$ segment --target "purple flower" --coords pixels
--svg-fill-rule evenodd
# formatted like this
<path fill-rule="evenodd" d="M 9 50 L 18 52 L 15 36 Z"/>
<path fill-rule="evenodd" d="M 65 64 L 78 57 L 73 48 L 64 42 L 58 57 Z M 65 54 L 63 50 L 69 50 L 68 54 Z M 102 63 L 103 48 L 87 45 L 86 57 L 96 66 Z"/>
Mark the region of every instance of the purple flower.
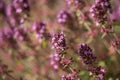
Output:
<path fill-rule="evenodd" d="M 66 43 L 65 36 L 62 32 L 58 34 L 54 34 L 52 37 L 52 48 L 56 50 L 57 51 L 63 52 L 66 48 Z"/>
<path fill-rule="evenodd" d="M 97 27 L 99 24 L 103 24 L 107 23 L 108 20 L 107 15 L 108 12 L 111 12 L 111 5 L 109 0 L 95 0 L 95 4 L 92 6 L 90 10 L 92 17 L 94 17 L 94 18 L 96 22 Z"/>
<path fill-rule="evenodd" d="M 79 54 L 85 64 L 92 64 L 96 61 L 96 57 L 93 53 L 91 48 L 86 44 L 82 43 L 80 46 L 79 50 L 78 51 L 78 56 Z"/>
<path fill-rule="evenodd" d="M 30 8 L 28 0 L 13 0 L 13 2 L 12 3 L 7 5 L 6 8 L 6 13 L 5 11 L 7 21 L 9 22 L 10 26 L 16 26 L 21 24 L 24 23 L 24 22 L 28 16 L 29 14 Z"/>
<path fill-rule="evenodd" d="M 79 71 L 74 70 L 74 72 L 67 75 L 62 75 L 62 76 L 61 80 L 81 80 L 78 75 L 79 75 Z"/>
<path fill-rule="evenodd" d="M 32 30 L 36 33 L 36 37 L 39 41 L 41 43 L 43 38 L 47 39 L 45 38 L 47 38 L 47 34 L 46 23 L 44 22 L 35 22 L 32 27 Z"/>
<path fill-rule="evenodd" d="M 2 39 L 3 39 L 6 44 L 7 42 L 7 45 L 12 46 L 10 47 L 17 48 L 18 47 L 17 42 L 14 38 L 14 34 L 13 30 L 9 27 L 4 27 L 3 30 L 2 35 Z"/>
<path fill-rule="evenodd" d="M 26 29 L 23 27 L 21 27 L 17 28 L 19 27 L 14 27 L 14 38 L 19 40 L 22 41 L 24 40 L 29 41 L 28 33 Z"/>
<path fill-rule="evenodd" d="M 6 18 L 10 25 L 11 26 L 17 26 L 15 25 L 20 24 L 20 22 L 21 16 L 15 12 L 15 9 L 13 5 L 9 4 L 6 6 Z"/>
<path fill-rule="evenodd" d="M 104 80 L 104 76 L 106 71 L 105 70 L 105 69 L 100 66 L 96 67 L 92 67 L 89 71 L 89 74 L 92 75 L 96 76 L 95 77 L 95 80 Z"/>
<path fill-rule="evenodd" d="M 114 21 L 120 22 L 120 4 L 119 6 L 120 2 L 119 0 L 115 0 L 115 4 L 116 6 L 113 10 L 113 12 L 110 17 L 112 17 L 110 18 Z"/>
<path fill-rule="evenodd" d="M 50 63 L 52 67 L 56 70 L 58 70 L 60 66 L 61 56 L 60 54 L 56 53 L 55 54 L 51 54 L 50 57 Z"/>
<path fill-rule="evenodd" d="M 77 9 L 83 9 L 85 5 L 85 2 L 82 0 L 65 0 L 67 3 L 68 7 L 74 7 L 75 12 Z"/>
<path fill-rule="evenodd" d="M 57 16 L 57 19 L 58 23 L 63 24 L 65 24 L 69 22 L 72 18 L 71 14 L 67 11 L 65 10 L 61 10 Z"/>
<path fill-rule="evenodd" d="M 13 6 L 15 7 L 16 11 L 16 13 L 20 13 L 25 12 L 26 13 L 30 10 L 30 6 L 28 1 L 30 0 L 13 0 Z"/>
<path fill-rule="evenodd" d="M 74 76 L 70 74 L 66 76 L 64 75 L 63 75 L 61 80 L 76 80 L 76 76 L 75 78 Z"/>

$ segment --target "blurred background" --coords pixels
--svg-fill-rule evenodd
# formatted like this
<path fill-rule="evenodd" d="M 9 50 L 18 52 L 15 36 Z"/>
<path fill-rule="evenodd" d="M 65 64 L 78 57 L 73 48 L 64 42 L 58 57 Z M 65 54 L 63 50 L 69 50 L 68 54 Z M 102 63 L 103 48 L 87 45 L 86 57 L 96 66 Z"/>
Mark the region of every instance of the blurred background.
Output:
<path fill-rule="evenodd" d="M 68 6 L 66 2 L 66 0 L 28 0 L 29 7 L 23 9 L 23 13 L 19 8 L 17 14 L 14 13 L 15 9 L 9 6 L 12 5 L 14 0 L 0 0 L 0 80 L 60 80 L 62 73 L 63 73 L 61 68 L 57 71 L 53 69 L 50 63 L 50 55 L 56 52 L 51 48 L 51 39 L 50 35 L 54 33 L 57 33 L 62 31 L 65 33 L 66 41 L 67 45 L 74 49 L 75 50 L 77 50 L 80 43 L 85 43 L 89 44 L 91 48 L 92 48 L 95 55 L 97 56 L 98 64 L 106 69 L 105 80 L 120 80 L 120 61 L 119 42 L 116 50 L 116 46 L 111 45 L 111 41 L 114 41 L 114 36 L 111 35 L 115 33 L 109 33 L 110 37 L 109 37 L 104 33 L 100 30 L 101 28 L 96 27 L 93 20 L 90 15 L 89 10 L 92 4 L 94 4 L 94 0 L 88 1 L 90 0 L 86 0 L 82 3 L 80 9 L 79 7 L 80 12 L 78 11 L 76 12 L 77 9 L 72 6 Z M 111 0 L 112 8 L 113 10 L 111 14 L 109 14 L 111 20 L 115 21 L 113 23 L 112 21 L 114 31 L 119 38 L 120 34 L 120 0 Z M 75 58 L 75 62 L 72 66 L 76 68 L 81 70 L 80 72 L 80 76 L 85 80 L 94 80 L 89 78 L 88 72 L 85 71 L 84 67 L 80 61 L 77 60 L 79 60 L 79 56 L 72 50 L 67 50 L 68 54 L 66 56 Z M 33 27 L 39 25 L 39 22 L 44 23 L 41 25 L 46 26 L 45 36 L 44 34 L 42 37 L 36 37 L 37 33 L 37 29 L 36 28 L 36 33 Z M 68 19 L 67 18 L 67 23 L 62 23 L 58 20 L 58 16 L 61 12 L 62 10 L 69 14 L 70 15 Z M 7 70 L 9 74 L 5 74 L 3 73 Z M 18 9 L 22 4 L 21 2 L 21 5 L 17 6 Z M 15 35 L 16 33 L 17 37 L 13 35 Z M 27 2 L 27 0 L 24 1 Z"/>

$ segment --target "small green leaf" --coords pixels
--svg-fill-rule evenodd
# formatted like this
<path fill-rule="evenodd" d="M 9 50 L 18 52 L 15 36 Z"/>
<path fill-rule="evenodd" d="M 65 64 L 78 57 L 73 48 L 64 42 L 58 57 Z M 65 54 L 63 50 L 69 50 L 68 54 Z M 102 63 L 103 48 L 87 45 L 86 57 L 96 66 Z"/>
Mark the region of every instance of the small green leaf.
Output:
<path fill-rule="evenodd" d="M 86 72 L 84 71 L 80 71 L 80 75 L 82 76 L 86 74 Z"/>
<path fill-rule="evenodd" d="M 46 48 L 47 47 L 47 43 L 45 39 L 44 39 L 42 44 L 43 48 Z"/>
<path fill-rule="evenodd" d="M 98 65 L 103 67 L 107 66 L 106 65 L 104 61 L 100 61 Z"/>

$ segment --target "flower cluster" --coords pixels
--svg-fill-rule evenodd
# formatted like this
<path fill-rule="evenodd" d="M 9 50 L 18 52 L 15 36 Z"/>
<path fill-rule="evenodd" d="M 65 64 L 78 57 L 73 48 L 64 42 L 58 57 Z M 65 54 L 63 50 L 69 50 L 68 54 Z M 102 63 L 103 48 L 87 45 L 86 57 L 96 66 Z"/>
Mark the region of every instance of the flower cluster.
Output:
<path fill-rule="evenodd" d="M 62 76 L 61 80 L 82 80 L 79 78 L 78 77 L 79 72 L 74 70 L 74 72 L 67 75 L 62 75 Z"/>
<path fill-rule="evenodd" d="M 24 12 L 28 14 L 29 9 L 30 11 L 30 6 L 28 0 L 13 0 L 13 6 L 15 7 L 16 13 L 20 13 Z"/>
<path fill-rule="evenodd" d="M 92 75 L 94 74 L 95 75 L 95 79 L 98 80 L 104 80 L 105 70 L 105 69 L 100 66 L 96 67 L 92 67 L 89 71 L 89 74 Z"/>
<path fill-rule="evenodd" d="M 96 61 L 96 57 L 93 53 L 91 48 L 86 44 L 82 43 L 80 46 L 79 50 L 78 51 L 78 56 L 79 54 L 85 64 L 92 64 Z"/>
<path fill-rule="evenodd" d="M 28 17 L 28 13 L 30 10 L 30 6 L 28 0 L 13 0 L 12 3 L 5 6 L 5 16 L 7 20 L 8 23 L 9 21 L 10 26 L 16 26 L 20 24 L 24 23 L 25 19 Z"/>
<path fill-rule="evenodd" d="M 67 23 L 71 20 L 72 20 L 71 14 L 67 11 L 65 10 L 61 10 L 57 16 L 57 19 L 58 23 L 62 24 L 66 24 Z"/>
<path fill-rule="evenodd" d="M 9 46 L 11 46 L 15 48 L 16 46 L 17 48 L 17 42 L 14 38 L 14 34 L 13 30 L 9 27 L 4 27 L 2 32 L 1 37 L 2 41 L 5 41 L 5 44 L 7 42 Z"/>
<path fill-rule="evenodd" d="M 66 1 L 68 5 L 69 6 L 74 5 L 75 10 L 76 9 L 79 8 L 79 9 L 83 8 L 83 7 L 85 4 L 86 3 L 82 0 L 66 0 Z"/>
<path fill-rule="evenodd" d="M 66 44 L 65 35 L 62 33 L 58 33 L 60 34 L 54 34 L 52 37 L 52 48 L 56 50 L 56 51 L 60 51 L 61 52 L 65 50 L 66 48 Z"/>
<path fill-rule="evenodd" d="M 18 15 L 15 11 L 15 10 L 14 6 L 12 4 L 8 4 L 6 7 L 6 13 L 5 11 L 7 20 L 9 22 L 10 26 L 16 26 L 18 23 L 19 25 L 20 19 L 19 13 Z"/>
<path fill-rule="evenodd" d="M 71 59 L 67 60 L 69 59 L 64 59 L 63 61 L 62 57 L 65 52 L 66 46 L 66 44 L 65 35 L 61 32 L 62 33 L 54 34 L 52 36 L 52 42 L 51 40 L 52 44 L 52 48 L 57 52 L 54 54 L 53 54 L 50 56 L 51 60 L 51 65 L 56 69 L 57 69 L 61 66 L 69 65 L 71 63 Z"/>
<path fill-rule="evenodd" d="M 36 32 L 36 37 L 39 41 L 41 43 L 43 38 L 46 38 L 47 36 L 46 27 L 46 23 L 42 22 L 35 22 L 32 27 L 33 31 Z"/>
<path fill-rule="evenodd" d="M 57 53 L 53 54 L 51 54 L 50 57 L 50 63 L 52 67 L 56 70 L 59 68 L 61 59 L 61 55 L 60 55 Z"/>
<path fill-rule="evenodd" d="M 116 4 L 118 7 L 117 6 L 114 10 L 113 8 L 112 15 L 110 15 L 110 16 L 112 20 L 113 21 L 117 22 L 115 21 L 120 22 L 120 14 L 119 16 L 120 12 L 120 9 L 119 2 L 116 2 Z"/>
<path fill-rule="evenodd" d="M 61 80 L 76 80 L 77 79 L 74 75 L 70 74 L 66 76 L 64 75 L 63 75 Z"/>
<path fill-rule="evenodd" d="M 13 32 L 14 30 L 14 38 L 20 40 L 20 41 L 27 40 L 28 42 L 29 39 L 27 31 L 25 28 L 21 27 L 17 28 L 19 27 L 14 27 Z"/>
<path fill-rule="evenodd" d="M 110 0 L 95 0 L 95 4 L 92 6 L 90 10 L 92 17 L 94 17 L 95 21 L 96 21 L 96 25 L 103 24 L 107 23 L 108 20 L 107 13 L 111 11 L 111 7 Z"/>

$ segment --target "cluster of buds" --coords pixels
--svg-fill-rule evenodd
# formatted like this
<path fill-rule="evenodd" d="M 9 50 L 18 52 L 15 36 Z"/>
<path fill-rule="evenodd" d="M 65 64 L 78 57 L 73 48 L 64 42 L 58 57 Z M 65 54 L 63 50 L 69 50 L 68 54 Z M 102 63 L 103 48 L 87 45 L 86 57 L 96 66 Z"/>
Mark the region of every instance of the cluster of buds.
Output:
<path fill-rule="evenodd" d="M 46 27 L 46 23 L 42 22 L 35 22 L 33 25 L 33 29 L 32 27 L 33 31 L 36 33 L 36 38 L 38 39 L 39 43 L 41 43 L 44 37 L 45 39 L 47 36 Z"/>
<path fill-rule="evenodd" d="M 95 77 L 95 80 L 104 80 L 105 70 L 105 69 L 100 66 L 96 67 L 92 67 L 89 71 L 89 74 L 92 75 L 96 76 Z"/>
<path fill-rule="evenodd" d="M 28 0 L 13 0 L 13 6 L 15 7 L 16 13 L 20 13 L 24 12 L 28 14 L 29 10 L 30 10 L 30 6 Z"/>
<path fill-rule="evenodd" d="M 30 6 L 28 0 L 13 0 L 12 3 L 5 6 L 5 16 L 7 20 L 7 23 L 8 21 L 10 25 L 13 26 L 14 26 L 24 23 L 25 19 L 28 17 L 28 13 L 30 9 Z"/>
<path fill-rule="evenodd" d="M 62 33 L 54 34 L 52 36 L 52 42 L 51 40 L 52 44 L 52 48 L 56 51 L 56 54 L 52 54 L 51 60 L 53 61 L 51 61 L 53 66 L 53 62 L 58 64 L 56 65 L 58 66 L 55 65 L 52 67 L 56 68 L 56 66 L 58 70 L 58 67 L 67 65 L 67 63 L 68 65 L 70 61 L 68 60 L 64 60 L 62 59 L 62 55 L 65 53 L 66 45 L 65 35 L 61 32 Z M 54 57 L 53 58 L 53 56 L 54 56 Z"/>
<path fill-rule="evenodd" d="M 15 9 L 16 14 L 18 14 L 21 18 L 20 19 L 20 23 L 23 23 L 28 16 L 29 16 L 30 6 L 29 0 L 13 0 L 13 5 Z M 23 16 L 23 14 L 24 14 L 24 15 Z"/>
<path fill-rule="evenodd" d="M 7 20 L 11 26 L 15 26 L 20 23 L 20 18 L 19 14 L 16 13 L 15 10 L 14 6 L 12 4 L 8 4 L 6 7 L 6 13 L 5 11 L 7 19 Z"/>
<path fill-rule="evenodd" d="M 77 79 L 74 75 L 70 74 L 66 76 L 64 75 L 63 75 L 61 80 L 76 80 Z"/>
<path fill-rule="evenodd" d="M 54 53 L 56 54 L 51 54 L 50 57 L 50 63 L 52 67 L 56 70 L 58 70 L 59 66 L 60 68 L 60 63 L 61 59 L 62 59 L 60 54 L 58 53 Z"/>
<path fill-rule="evenodd" d="M 58 68 L 61 67 L 67 67 L 73 62 L 72 58 L 67 58 L 63 59 L 62 56 L 62 54 L 60 53 L 54 53 L 56 54 L 51 54 L 50 57 L 50 63 L 52 67 L 56 70 L 60 69 Z"/>
<path fill-rule="evenodd" d="M 54 34 L 52 37 L 52 48 L 59 52 L 63 52 L 66 48 L 66 43 L 65 36 L 62 32 L 58 34 Z"/>
<path fill-rule="evenodd" d="M 6 44 L 7 42 L 9 46 L 16 48 L 18 47 L 17 44 L 17 42 L 14 38 L 14 34 L 13 30 L 9 27 L 4 27 L 0 37 L 1 37 L 1 38 L 4 43 L 4 40 Z"/>
<path fill-rule="evenodd" d="M 78 51 L 78 56 L 79 54 L 82 59 L 84 63 L 88 65 L 88 64 L 92 64 L 96 61 L 96 57 L 93 53 L 91 48 L 86 44 L 82 43 L 80 46 L 79 50 Z"/>
<path fill-rule="evenodd" d="M 119 16 L 120 12 L 120 6 L 119 5 L 120 1 L 116 0 L 116 5 L 118 6 L 114 9 L 113 10 L 112 15 L 110 15 L 110 16 L 112 20 L 112 21 L 119 22 L 120 22 L 120 14 Z M 118 2 L 117 3 L 117 1 L 118 1 Z"/>
<path fill-rule="evenodd" d="M 70 22 L 71 19 L 72 21 L 72 16 L 71 15 L 68 11 L 64 10 L 61 10 L 57 16 L 57 19 L 58 23 L 62 24 L 66 24 Z"/>
<path fill-rule="evenodd" d="M 13 28 L 14 34 L 14 38 L 20 40 L 21 41 L 25 40 L 28 41 L 29 39 L 27 31 L 24 27 L 15 27 Z"/>
<path fill-rule="evenodd" d="M 111 11 L 111 7 L 110 0 L 95 0 L 95 4 L 92 6 L 90 10 L 92 17 L 94 17 L 94 18 L 96 22 L 97 27 L 99 24 L 103 24 L 107 23 L 108 19 L 107 14 L 108 13 Z"/>
<path fill-rule="evenodd" d="M 82 0 L 66 0 L 66 1 L 68 5 L 69 6 L 73 5 L 75 9 L 79 9 L 77 8 L 81 9 L 83 8 L 84 5 L 85 7 L 85 2 Z"/>
<path fill-rule="evenodd" d="M 62 76 L 61 80 L 81 80 L 79 77 L 78 79 L 79 71 L 74 70 L 74 72 L 67 75 L 62 75 Z"/>

